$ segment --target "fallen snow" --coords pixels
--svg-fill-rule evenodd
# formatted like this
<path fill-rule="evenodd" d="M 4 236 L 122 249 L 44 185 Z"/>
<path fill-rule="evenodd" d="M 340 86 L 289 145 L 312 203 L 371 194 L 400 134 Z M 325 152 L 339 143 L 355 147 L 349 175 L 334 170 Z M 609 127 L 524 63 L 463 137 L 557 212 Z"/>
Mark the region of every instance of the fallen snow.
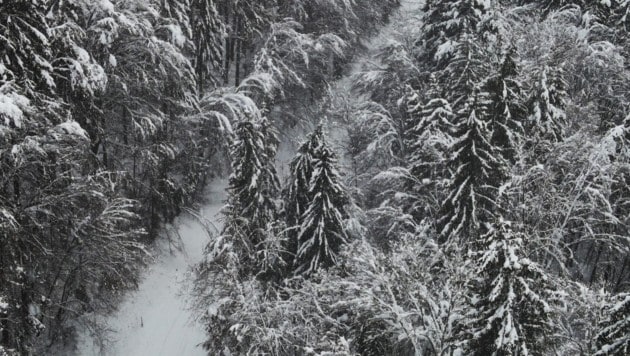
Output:
<path fill-rule="evenodd" d="M 0 88 L 0 119 L 4 119 L 0 123 L 2 125 L 8 126 L 12 123 L 15 127 L 20 128 L 22 123 L 24 112 L 29 106 L 29 100 L 25 97 L 14 92 L 3 93 L 4 86 Z"/>
<path fill-rule="evenodd" d="M 185 45 L 186 41 L 186 36 L 184 35 L 182 30 L 180 26 L 171 24 L 172 25 L 167 25 L 166 28 L 170 31 L 173 43 L 174 44 L 179 47 L 183 47 Z"/>
<path fill-rule="evenodd" d="M 182 295 L 190 281 L 189 268 L 201 260 L 203 250 L 209 238 L 202 225 L 193 218 L 181 217 L 174 223 L 181 237 L 182 251 L 169 251 L 169 243 L 165 238 L 158 243 L 161 253 L 156 258 L 156 263 L 147 269 L 137 291 L 131 292 L 120 306 L 119 310 L 111 316 L 104 318 L 105 323 L 112 331 L 105 350 L 100 349 L 95 339 L 89 335 L 80 335 L 77 355 L 84 356 L 110 355 L 115 356 L 199 356 L 206 354 L 199 344 L 205 340 L 206 335 L 203 327 L 192 321 L 192 313 L 189 308 L 187 295 Z M 211 183 L 211 191 L 207 194 L 208 202 L 201 210 L 201 216 L 218 229 L 218 213 L 223 204 L 226 181 Z"/>
<path fill-rule="evenodd" d="M 63 133 L 68 135 L 75 136 L 85 139 L 89 139 L 87 132 L 80 126 L 80 124 L 75 121 L 66 121 L 56 126 L 53 130 L 55 131 L 59 131 Z"/>

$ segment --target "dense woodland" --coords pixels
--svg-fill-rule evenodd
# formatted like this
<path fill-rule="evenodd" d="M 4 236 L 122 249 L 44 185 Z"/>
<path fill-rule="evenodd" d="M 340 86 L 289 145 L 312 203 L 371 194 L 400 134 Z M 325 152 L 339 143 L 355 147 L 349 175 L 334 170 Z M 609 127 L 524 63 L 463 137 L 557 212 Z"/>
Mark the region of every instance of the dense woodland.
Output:
<path fill-rule="evenodd" d="M 393 0 L 0 0 L 0 355 L 45 354 L 58 346 L 74 344 L 81 315 L 114 310 L 121 295 L 137 284 L 140 270 L 150 259 L 150 246 L 169 222 L 195 204 L 213 177 L 230 175 L 222 228 L 206 248 L 204 261 L 195 268 L 194 307 L 208 334 L 204 347 L 210 355 L 622 355 L 630 354 L 630 71 L 630 0 L 400 0 L 420 3 L 401 33 L 388 40 L 375 60 L 354 77 L 352 90 L 362 99 L 348 107 L 332 105 L 326 91 L 362 49 L 362 41 L 376 33 L 401 3 Z M 279 176 L 275 159 L 283 131 L 296 127 L 310 128 L 289 166 L 287 178 Z M 343 150 L 332 144 L 331 136 L 344 137 Z"/>

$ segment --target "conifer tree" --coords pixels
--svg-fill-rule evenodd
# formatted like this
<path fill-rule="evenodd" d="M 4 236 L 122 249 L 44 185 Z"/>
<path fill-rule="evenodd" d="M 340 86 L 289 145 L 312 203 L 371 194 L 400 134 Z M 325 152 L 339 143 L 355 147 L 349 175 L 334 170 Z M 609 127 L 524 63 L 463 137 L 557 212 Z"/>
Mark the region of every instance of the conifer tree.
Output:
<path fill-rule="evenodd" d="M 528 131 L 531 131 L 536 140 L 540 140 L 551 143 L 561 142 L 564 138 L 564 128 L 566 124 L 565 101 L 567 94 L 565 90 L 567 85 L 563 77 L 562 69 L 545 66 L 541 72 L 539 80 L 536 86 L 534 95 L 530 100 L 530 115 L 528 125 Z"/>
<path fill-rule="evenodd" d="M 601 330 L 596 336 L 596 356 L 621 356 L 630 354 L 630 293 L 621 293 L 614 298 L 614 302 L 606 311 L 607 315 L 605 320 L 600 324 Z"/>
<path fill-rule="evenodd" d="M 417 194 L 418 201 L 414 202 L 412 208 L 412 214 L 418 218 L 421 213 L 438 205 L 439 203 L 433 193 L 442 180 L 446 177 L 445 163 L 448 150 L 452 143 L 452 135 L 454 113 L 450 104 L 441 94 L 440 85 L 432 74 L 429 89 L 425 92 L 426 100 L 423 104 L 419 93 L 413 91 L 408 97 L 407 107 L 410 118 L 410 129 L 406 132 L 407 145 L 409 149 L 407 160 L 409 169 L 414 178 L 410 188 Z"/>
<path fill-rule="evenodd" d="M 232 168 L 233 172 L 230 176 L 228 190 L 229 195 L 227 204 L 225 208 L 226 222 L 222 234 L 231 237 L 235 245 L 241 246 L 241 263 L 243 271 L 248 272 L 257 271 L 258 263 L 258 254 L 262 248 L 267 228 L 276 218 L 276 208 L 274 199 L 278 191 L 278 181 L 273 164 L 273 157 L 268 155 L 274 152 L 266 144 L 267 138 L 264 134 L 270 132 L 266 129 L 261 129 L 261 123 L 256 123 L 249 121 L 238 122 L 235 132 L 235 139 L 231 149 Z"/>
<path fill-rule="evenodd" d="M 504 56 L 498 72 L 494 77 L 490 78 L 486 84 L 492 103 L 490 109 L 490 122 L 492 134 L 491 143 L 498 148 L 504 159 L 512 163 L 516 160 L 517 147 L 522 138 L 523 132 L 523 127 L 522 123 L 526 113 L 520 102 L 522 91 L 521 86 L 516 77 L 518 73 L 516 65 L 515 53 L 512 47 Z"/>
<path fill-rule="evenodd" d="M 298 152 L 290 164 L 290 170 L 291 174 L 288 183 L 283 191 L 284 203 L 283 213 L 288 229 L 287 251 L 294 254 L 287 259 L 294 260 L 297 249 L 297 238 L 298 232 L 297 227 L 301 225 L 301 217 L 307 210 L 310 199 L 310 182 L 314 170 L 315 158 L 313 154 L 317 149 L 323 139 L 323 131 L 318 128 L 311 133 L 298 149 Z"/>
<path fill-rule="evenodd" d="M 438 72 L 438 79 L 445 97 L 449 102 L 455 113 L 462 109 L 469 101 L 474 91 L 482 91 L 487 92 L 483 85 L 491 74 L 491 62 L 492 55 L 488 50 L 479 40 L 477 36 L 470 34 L 463 34 L 458 47 L 458 51 L 449 62 L 443 71 Z"/>
<path fill-rule="evenodd" d="M 454 142 L 451 148 L 452 155 L 447 165 L 452 171 L 452 176 L 448 188 L 448 195 L 441 208 L 438 223 L 442 242 L 457 236 L 462 240 L 474 240 L 480 233 L 486 222 L 490 221 L 497 209 L 494 199 L 497 187 L 501 184 L 505 171 L 505 163 L 501 158 L 496 149 L 490 142 L 491 134 L 487 120 L 488 102 L 487 93 L 478 92 L 473 94 L 466 105 L 457 113 L 459 122 L 455 126 L 454 135 Z"/>
<path fill-rule="evenodd" d="M 458 0 L 454 1 L 442 0 L 434 0 L 425 2 L 424 13 L 423 37 L 420 42 L 429 61 L 443 68 L 457 51 L 462 35 L 480 33 L 480 39 L 485 37 L 484 33 L 494 31 L 494 27 L 487 17 L 492 5 L 492 1 L 484 0 Z"/>
<path fill-rule="evenodd" d="M 347 240 L 347 235 L 343 222 L 348 215 L 344 207 L 349 203 L 349 198 L 343 185 L 338 171 L 336 155 L 325 141 L 321 124 L 300 148 L 298 155 L 291 164 L 292 171 L 289 186 L 287 190 L 287 201 L 285 209 L 296 209 L 287 214 L 288 226 L 295 229 L 293 246 L 295 250 L 294 267 L 297 274 L 309 274 L 321 267 L 328 267 L 337 263 L 337 256 L 340 248 Z"/>
<path fill-rule="evenodd" d="M 197 90 L 199 95 L 203 95 L 204 88 L 208 88 L 207 81 L 210 80 L 210 84 L 215 84 L 219 81 L 213 75 L 213 73 L 221 72 L 223 51 L 222 46 L 223 38 L 225 35 L 225 26 L 221 21 L 215 5 L 215 0 L 190 0 L 190 4 L 192 31 L 192 37 L 195 49 L 194 59 L 193 60 L 197 83 Z"/>
<path fill-rule="evenodd" d="M 498 150 L 491 142 L 492 134 L 490 123 L 490 109 L 493 104 L 491 95 L 483 84 L 488 81 L 483 79 L 489 71 L 487 63 L 489 58 L 473 35 L 464 35 L 459 52 L 451 61 L 443 73 L 442 81 L 448 84 L 449 101 L 456 112 L 453 122 L 454 127 L 452 131 L 453 142 L 450 148 L 449 159 L 445 164 L 451 175 L 447 190 L 447 196 L 442 203 L 438 214 L 437 225 L 441 241 L 446 241 L 456 236 L 462 241 L 475 240 L 483 231 L 485 224 L 493 220 L 496 208 L 495 197 L 497 189 L 505 179 L 506 165 Z"/>
<path fill-rule="evenodd" d="M 449 102 L 441 94 L 440 85 L 437 81 L 436 77 L 432 74 L 429 88 L 425 94 L 427 98 L 425 103 L 421 103 L 421 98 L 417 92 L 412 92 L 408 99 L 407 105 L 410 118 L 410 128 L 406 134 L 408 140 L 409 154 L 408 160 L 413 174 L 418 177 L 421 174 L 425 174 L 429 173 L 425 166 L 437 163 L 435 160 L 439 155 L 436 151 L 444 151 L 452 130 L 453 110 Z M 436 135 L 443 135 L 442 139 L 435 142 L 426 142 L 432 139 Z M 427 157 L 427 155 L 432 156 L 432 158 Z M 426 147 L 429 145 L 433 147 Z"/>
<path fill-rule="evenodd" d="M 52 76 L 53 68 L 51 62 L 51 50 L 49 40 L 49 27 L 46 20 L 47 1 L 39 0 L 17 0 L 0 2 L 0 51 L 0 87 L 8 82 L 15 81 L 24 89 L 25 94 L 31 96 L 39 89 L 50 94 L 54 87 L 54 81 Z"/>
<path fill-rule="evenodd" d="M 553 311 L 550 301 L 553 291 L 549 281 L 545 274 L 535 263 L 524 256 L 523 245 L 523 235 L 511 230 L 510 223 L 500 219 L 482 238 L 479 265 L 476 274 L 481 278 L 472 286 L 475 295 L 471 310 L 472 316 L 472 328 L 468 325 L 465 330 L 469 354 L 482 356 L 497 355 L 542 355 L 553 344 L 549 338 L 553 333 L 552 319 Z"/>

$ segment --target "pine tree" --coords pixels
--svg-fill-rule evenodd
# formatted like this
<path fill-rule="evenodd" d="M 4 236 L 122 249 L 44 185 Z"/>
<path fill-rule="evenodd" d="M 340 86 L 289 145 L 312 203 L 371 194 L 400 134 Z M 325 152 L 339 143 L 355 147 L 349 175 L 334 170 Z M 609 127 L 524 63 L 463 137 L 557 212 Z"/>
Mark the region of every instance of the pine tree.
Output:
<path fill-rule="evenodd" d="M 444 99 L 440 92 L 440 85 L 432 74 L 429 88 L 425 94 L 427 98 L 426 102 L 422 103 L 418 92 L 413 92 L 407 97 L 407 101 L 408 112 L 411 118 L 409 127 L 406 136 L 409 141 L 408 146 L 410 151 L 408 157 L 412 171 L 416 176 L 422 172 L 428 173 L 424 167 L 428 164 L 436 164 L 435 159 L 440 154 L 427 152 L 429 150 L 427 145 L 431 145 L 431 142 L 426 142 L 438 135 L 444 135 L 443 140 L 437 141 L 432 151 L 443 151 L 446 145 L 453 127 L 452 121 L 454 116 L 453 110 L 448 100 Z M 434 159 L 427 159 L 426 155 L 432 155 Z"/>
<path fill-rule="evenodd" d="M 343 220 L 348 217 L 345 207 L 349 202 L 349 198 L 343 185 L 336 166 L 337 162 L 335 154 L 325 141 L 321 124 L 300 148 L 298 155 L 291 164 L 291 178 L 287 193 L 287 201 L 285 209 L 294 209 L 287 216 L 288 227 L 295 228 L 293 247 L 295 254 L 294 265 L 295 273 L 308 275 L 321 267 L 328 267 L 337 263 L 337 255 L 342 244 L 346 243 L 348 237 L 344 225 Z"/>
<path fill-rule="evenodd" d="M 553 334 L 552 318 L 553 309 L 549 302 L 552 296 L 553 290 L 544 272 L 532 261 L 524 257 L 523 244 L 523 235 L 511 230 L 510 223 L 499 219 L 495 226 L 483 236 L 477 273 L 480 279 L 474 282 L 473 288 L 474 294 L 472 309 L 472 329 L 469 324 L 466 328 L 467 347 L 470 354 L 482 356 L 497 355 L 542 355 L 551 345 L 551 341 L 547 337 Z"/>
<path fill-rule="evenodd" d="M 192 37 L 195 49 L 194 60 L 193 59 L 197 83 L 197 90 L 199 95 L 203 95 L 204 89 L 208 88 L 207 81 L 210 80 L 210 84 L 216 84 L 219 80 L 212 75 L 221 72 L 223 51 L 222 47 L 223 37 L 225 37 L 225 26 L 221 21 L 215 5 L 215 0 L 190 0 L 190 4 L 192 31 Z"/>
<path fill-rule="evenodd" d="M 600 325 L 601 330 L 596 336 L 596 351 L 594 355 L 599 356 L 621 356 L 630 354 L 630 293 L 621 293 L 614 298 L 614 301 L 606 311 L 607 317 Z"/>
<path fill-rule="evenodd" d="M 276 220 L 276 208 L 274 199 L 278 191 L 278 180 L 273 164 L 274 157 L 268 155 L 274 151 L 266 145 L 268 137 L 264 135 L 269 132 L 268 128 L 261 129 L 261 123 L 256 123 L 249 121 L 240 121 L 237 126 L 235 132 L 235 139 L 231 149 L 232 168 L 233 172 L 230 176 L 228 189 L 229 195 L 227 204 L 224 211 L 226 221 L 222 234 L 231 237 L 233 244 L 241 246 L 240 254 L 242 271 L 246 273 L 259 271 L 260 257 L 268 226 Z M 263 122 L 263 126 L 268 125 Z"/>
<path fill-rule="evenodd" d="M 541 140 L 550 143 L 561 142 L 564 138 L 564 129 L 566 125 L 565 100 L 567 96 L 566 89 L 567 84 L 563 78 L 563 71 L 559 68 L 552 68 L 545 66 L 541 72 L 539 80 L 536 86 L 534 95 L 530 100 L 530 115 L 527 129 L 531 132 L 537 141 Z"/>
<path fill-rule="evenodd" d="M 486 223 L 492 221 L 496 209 L 495 198 L 498 187 L 504 182 L 506 171 L 506 162 L 502 159 L 498 149 L 491 142 L 492 134 L 489 117 L 492 105 L 491 96 L 483 84 L 487 82 L 488 64 L 490 57 L 472 35 L 464 35 L 458 53 L 450 62 L 442 74 L 441 80 L 448 90 L 449 100 L 455 112 L 452 132 L 453 142 L 449 150 L 449 160 L 444 163 L 451 176 L 447 189 L 447 196 L 441 204 L 437 220 L 437 226 L 441 241 L 448 241 L 457 235 L 460 241 L 473 241 L 481 234 Z"/>
<path fill-rule="evenodd" d="M 492 53 L 479 40 L 477 36 L 469 34 L 463 34 L 458 47 L 458 51 L 443 70 L 438 72 L 438 80 L 440 84 L 446 100 L 448 100 L 455 113 L 461 110 L 468 103 L 472 93 L 481 89 L 487 91 L 487 88 L 483 88 L 483 83 L 487 82 L 492 73 Z"/>
<path fill-rule="evenodd" d="M 474 240 L 480 233 L 484 227 L 484 223 L 491 220 L 497 209 L 494 198 L 496 190 L 501 183 L 505 172 L 505 163 L 501 158 L 496 149 L 490 142 L 491 134 L 487 120 L 488 102 L 487 93 L 478 92 L 473 94 L 466 105 L 458 113 L 458 120 L 454 132 L 454 142 L 451 148 L 452 155 L 447 165 L 452 171 L 452 176 L 448 188 L 448 195 L 441 208 L 438 223 L 442 242 L 458 236 L 461 241 Z"/>
<path fill-rule="evenodd" d="M 515 77 L 518 75 L 514 48 L 511 48 L 505 55 L 500 65 L 499 72 L 485 84 L 490 96 L 491 103 L 489 120 L 491 126 L 492 136 L 491 143 L 500 150 L 503 158 L 511 163 L 515 163 L 518 144 L 522 140 L 523 132 L 523 122 L 526 112 L 524 108 L 520 102 L 522 93 L 521 85 Z"/>
<path fill-rule="evenodd" d="M 494 32 L 494 27 L 487 17 L 493 2 L 485 0 L 458 0 L 454 1 L 444 0 L 434 0 L 425 2 L 424 11 L 424 22 L 421 43 L 428 61 L 443 67 L 455 54 L 458 50 L 459 43 L 463 34 L 480 34 L 480 39 L 484 38 L 486 33 Z"/>
<path fill-rule="evenodd" d="M 454 113 L 450 104 L 441 94 L 440 85 L 432 74 L 429 87 L 425 94 L 426 102 L 422 104 L 422 99 L 417 91 L 413 91 L 408 95 L 407 110 L 410 117 L 410 127 L 405 136 L 408 141 L 409 153 L 407 159 L 409 169 L 414 178 L 411 189 L 418 195 L 419 201 L 415 202 L 412 209 L 414 216 L 419 217 L 420 210 L 425 210 L 437 205 L 434 200 L 433 192 L 446 175 L 445 164 L 447 152 L 452 142 L 452 135 Z M 431 197 L 431 201 L 427 201 L 424 197 Z"/>
<path fill-rule="evenodd" d="M 313 155 L 323 140 L 323 131 L 319 128 L 312 132 L 298 149 L 297 154 L 290 164 L 290 170 L 291 174 L 288 183 L 283 191 L 284 203 L 283 213 L 288 229 L 287 251 L 293 254 L 289 259 L 294 260 L 298 246 L 297 242 L 298 228 L 301 224 L 301 218 L 308 208 L 310 200 L 310 185 L 311 179 L 314 169 L 316 159 Z"/>

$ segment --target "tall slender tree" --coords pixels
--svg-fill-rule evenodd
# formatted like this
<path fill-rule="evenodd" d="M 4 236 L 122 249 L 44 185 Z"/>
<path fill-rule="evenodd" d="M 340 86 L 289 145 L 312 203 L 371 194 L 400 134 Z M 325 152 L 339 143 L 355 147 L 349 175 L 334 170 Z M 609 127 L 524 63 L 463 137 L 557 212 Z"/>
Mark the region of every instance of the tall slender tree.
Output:
<path fill-rule="evenodd" d="M 274 157 L 268 155 L 274 152 L 265 145 L 268 139 L 264 134 L 269 132 L 267 128 L 261 129 L 261 122 L 240 121 L 235 130 L 235 138 L 231 148 L 232 170 L 229 180 L 228 192 L 229 196 L 224 212 L 226 219 L 222 234 L 229 237 L 234 245 L 241 246 L 240 253 L 242 273 L 257 273 L 260 267 L 259 254 L 263 248 L 267 229 L 270 223 L 275 222 L 277 213 L 274 199 L 278 191 L 278 180 L 273 164 Z"/>
<path fill-rule="evenodd" d="M 551 303 L 553 289 L 548 278 L 537 264 L 525 257 L 523 249 L 525 236 L 513 231 L 509 223 L 499 218 L 497 223 L 482 237 L 477 274 L 480 278 L 473 282 L 472 288 L 475 294 L 471 308 L 472 322 L 466 326 L 467 351 L 473 355 L 543 355 L 553 344 L 553 307 Z"/>
<path fill-rule="evenodd" d="M 523 123 L 526 115 L 526 111 L 522 103 L 522 92 L 521 85 L 516 77 L 518 75 L 514 48 L 510 48 L 504 56 L 499 67 L 498 73 L 487 81 L 486 87 L 490 95 L 491 105 L 489 114 L 490 126 L 492 133 L 491 143 L 499 150 L 504 159 L 513 164 L 516 159 L 518 146 L 523 138 Z"/>
<path fill-rule="evenodd" d="M 283 212 L 288 229 L 287 251 L 293 255 L 287 258 L 293 262 L 298 246 L 297 242 L 298 228 L 300 226 L 301 218 L 308 208 L 310 197 L 310 183 L 314 168 L 316 158 L 313 155 L 323 138 L 323 132 L 318 128 L 310 134 L 298 149 L 297 153 L 290 164 L 290 170 L 291 174 L 283 192 L 284 205 Z"/>
<path fill-rule="evenodd" d="M 427 211 L 434 217 L 435 207 L 439 205 L 440 199 L 435 193 L 439 188 L 440 183 L 447 177 L 446 165 L 447 155 L 452 143 L 453 120 L 455 115 L 449 101 L 443 97 L 440 85 L 432 74 L 430 85 L 425 94 L 426 102 L 422 104 L 420 95 L 415 91 L 409 96 L 407 105 L 410 118 L 410 127 L 406 134 L 408 142 L 409 152 L 407 159 L 410 171 L 414 178 L 409 184 L 413 192 L 417 194 L 418 200 L 412 204 L 412 214 L 418 218 L 425 215 Z"/>
<path fill-rule="evenodd" d="M 338 171 L 336 155 L 325 141 L 322 127 L 320 124 L 300 148 L 298 155 L 291 164 L 291 176 L 286 195 L 286 204 L 285 209 L 292 209 L 287 214 L 288 227 L 295 229 L 290 242 L 290 248 L 295 248 L 294 267 L 297 274 L 310 274 L 321 267 L 328 267 L 337 263 L 337 258 L 341 245 L 347 242 L 348 238 L 343 220 L 349 216 L 345 207 L 349 202 L 349 198 Z"/>
<path fill-rule="evenodd" d="M 475 37 L 465 36 L 460 47 L 462 51 L 451 61 L 445 71 L 445 79 L 453 82 L 449 87 L 450 100 L 456 112 L 454 120 L 453 143 L 450 149 L 450 158 L 446 165 L 452 175 L 447 190 L 447 195 L 438 214 L 438 230 L 443 242 L 457 235 L 461 241 L 472 241 L 484 233 L 485 225 L 493 221 L 499 211 L 496 201 L 497 191 L 506 178 L 508 164 L 492 141 L 491 110 L 495 103 L 487 87 L 489 69 L 488 54 L 475 42 Z"/>
<path fill-rule="evenodd" d="M 223 42 L 226 32 L 225 26 L 220 17 L 215 4 L 215 0 L 190 0 L 190 4 L 192 36 L 195 52 L 193 61 L 194 65 L 197 83 L 197 90 L 199 95 L 203 95 L 204 90 L 211 87 L 207 84 L 216 85 L 218 82 L 217 74 L 222 73 Z"/>

